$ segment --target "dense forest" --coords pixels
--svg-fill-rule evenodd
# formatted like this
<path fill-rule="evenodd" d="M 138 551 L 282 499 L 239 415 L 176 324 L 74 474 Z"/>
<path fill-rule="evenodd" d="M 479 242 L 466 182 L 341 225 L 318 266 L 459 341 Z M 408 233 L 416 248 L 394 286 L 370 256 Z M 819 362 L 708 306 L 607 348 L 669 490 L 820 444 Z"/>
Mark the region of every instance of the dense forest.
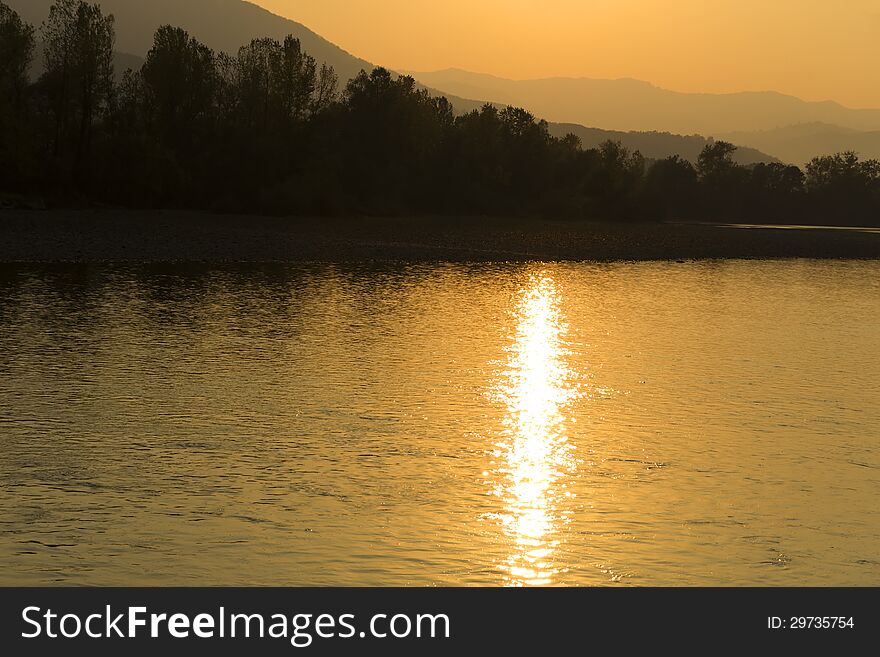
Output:
<path fill-rule="evenodd" d="M 0 192 L 6 197 L 43 198 L 57 204 L 107 204 L 145 208 L 167 207 L 286 214 L 528 214 L 601 219 L 660 220 L 674 218 L 853 224 L 880 223 L 880 161 L 862 161 L 852 152 L 814 158 L 805 168 L 776 163 L 739 166 L 732 157 L 735 147 L 721 140 L 706 145 L 695 164 L 676 156 L 652 162 L 612 141 L 584 150 L 577 136 L 552 137 L 546 124 L 522 109 L 487 106 L 460 116 L 446 99 L 432 97 L 410 77 L 399 77 L 381 68 L 361 73 L 341 88 L 333 69 L 318 65 L 295 40 L 256 39 L 232 55 L 213 51 L 179 28 L 161 26 L 141 69 L 118 75 L 113 70 L 114 18 L 81 0 L 56 0 L 41 27 L 29 26 L 0 0 Z M 32 60 L 43 57 L 43 73 L 37 80 L 28 79 Z"/>

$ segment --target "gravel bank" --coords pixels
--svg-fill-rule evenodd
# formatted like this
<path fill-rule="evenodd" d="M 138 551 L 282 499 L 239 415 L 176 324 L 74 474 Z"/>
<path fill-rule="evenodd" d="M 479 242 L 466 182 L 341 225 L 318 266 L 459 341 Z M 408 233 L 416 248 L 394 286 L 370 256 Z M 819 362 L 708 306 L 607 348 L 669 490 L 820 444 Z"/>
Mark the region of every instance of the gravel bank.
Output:
<path fill-rule="evenodd" d="M 445 261 L 669 260 L 743 258 L 880 258 L 880 233 L 813 229 L 804 230 L 739 228 L 707 225 L 602 223 L 474 217 L 460 218 L 292 218 L 153 211 L 40 211 L 0 210 L 0 262 L 170 262 Z"/>

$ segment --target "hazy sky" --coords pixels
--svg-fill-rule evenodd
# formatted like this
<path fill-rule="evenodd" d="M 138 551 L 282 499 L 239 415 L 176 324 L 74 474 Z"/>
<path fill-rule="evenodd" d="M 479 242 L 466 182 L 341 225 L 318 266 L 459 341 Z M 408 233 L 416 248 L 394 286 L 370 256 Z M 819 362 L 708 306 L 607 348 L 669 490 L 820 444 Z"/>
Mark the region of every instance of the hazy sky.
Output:
<path fill-rule="evenodd" d="M 519 79 L 551 76 L 634 77 L 676 90 L 712 92 L 773 89 L 811 100 L 833 99 L 853 107 L 880 107 L 880 0 L 253 0 L 271 11 L 297 20 L 348 51 L 374 63 L 401 70 L 423 71 L 454 67 Z"/>

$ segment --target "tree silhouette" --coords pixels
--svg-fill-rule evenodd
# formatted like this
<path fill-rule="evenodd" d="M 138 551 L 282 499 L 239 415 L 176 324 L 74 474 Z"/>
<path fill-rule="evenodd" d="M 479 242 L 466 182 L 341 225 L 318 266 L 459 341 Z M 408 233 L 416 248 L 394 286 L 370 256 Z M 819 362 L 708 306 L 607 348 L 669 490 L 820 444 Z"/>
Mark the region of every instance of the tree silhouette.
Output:
<path fill-rule="evenodd" d="M 112 54 L 115 37 L 113 16 L 103 16 L 99 5 L 91 5 L 81 0 L 57 0 L 50 8 L 49 17 L 40 29 L 45 51 L 45 71 L 43 78 L 55 124 L 54 135 L 54 155 L 61 156 L 72 143 L 78 164 L 91 150 L 94 121 L 109 109 L 113 84 Z"/>
<path fill-rule="evenodd" d="M 695 201 L 698 197 L 699 191 L 697 173 L 694 167 L 690 162 L 676 155 L 656 162 L 648 168 L 643 185 L 643 206 L 646 212 L 653 210 L 661 218 L 680 218 L 693 216 L 695 209 Z"/>
<path fill-rule="evenodd" d="M 730 173 L 736 166 L 731 155 L 736 151 L 736 146 L 728 142 L 722 141 L 715 141 L 705 146 L 699 156 L 697 166 L 697 172 L 702 180 L 721 179 Z"/>
<path fill-rule="evenodd" d="M 610 220 L 671 220 L 677 219 L 867 223 L 880 223 L 880 163 L 844 153 L 816 158 L 805 169 L 777 163 L 742 166 L 733 161 L 734 145 L 721 141 L 708 143 L 694 163 L 675 156 L 653 162 L 613 141 L 585 150 L 576 136 L 552 137 L 547 124 L 521 108 L 491 105 L 457 116 L 447 98 L 433 96 L 413 79 L 381 68 L 358 73 L 340 92 L 334 69 L 319 65 L 293 37 L 255 39 L 232 54 L 215 52 L 179 27 L 160 26 L 141 69 L 125 72 L 115 84 L 112 69 L 113 19 L 83 0 L 55 0 L 41 33 L 45 48 L 45 73 L 32 85 L 25 74 L 34 49 L 34 31 L 0 0 L 0 190 L 44 195 L 59 203 L 100 201 L 139 207 L 185 207 L 210 210 L 288 214 L 522 214 Z"/>
<path fill-rule="evenodd" d="M 851 151 L 828 156 L 815 157 L 807 166 L 805 179 L 807 190 L 817 209 L 823 212 L 829 222 L 846 224 L 869 220 L 877 221 L 877 210 L 880 205 L 880 162 L 872 159 L 860 161 L 858 155 Z"/>
<path fill-rule="evenodd" d="M 28 84 L 27 71 L 33 57 L 34 45 L 34 31 L 32 27 L 22 22 L 18 14 L 0 1 L 0 179 L 19 180 L 22 174 L 21 166 L 24 156 L 26 122 L 25 109 L 26 97 Z"/>
<path fill-rule="evenodd" d="M 148 53 L 140 72 L 143 82 L 143 103 L 148 122 L 160 138 L 172 148 L 192 148 L 195 135 L 214 119 L 214 104 L 217 82 L 214 63 L 215 56 L 212 50 L 200 43 L 183 30 L 166 25 L 159 28 L 155 34 L 153 46 Z"/>
<path fill-rule="evenodd" d="M 19 16 L 5 4 L 0 1 L 0 110 L 2 118 L 8 120 L 23 109 L 25 95 L 28 82 L 27 73 L 33 56 L 34 44 L 34 31 L 32 27 L 22 22 Z"/>

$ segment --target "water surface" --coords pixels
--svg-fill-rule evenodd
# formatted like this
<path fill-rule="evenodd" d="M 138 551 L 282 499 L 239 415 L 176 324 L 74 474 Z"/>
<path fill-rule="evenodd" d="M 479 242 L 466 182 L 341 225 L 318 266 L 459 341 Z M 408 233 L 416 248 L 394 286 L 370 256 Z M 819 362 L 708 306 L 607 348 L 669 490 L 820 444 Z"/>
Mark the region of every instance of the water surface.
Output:
<path fill-rule="evenodd" d="M 522 585 L 879 585 L 880 576 L 880 262 L 737 261 L 682 263 L 311 266 L 4 266 L 0 271 L 0 578 L 1 584 Z"/>

